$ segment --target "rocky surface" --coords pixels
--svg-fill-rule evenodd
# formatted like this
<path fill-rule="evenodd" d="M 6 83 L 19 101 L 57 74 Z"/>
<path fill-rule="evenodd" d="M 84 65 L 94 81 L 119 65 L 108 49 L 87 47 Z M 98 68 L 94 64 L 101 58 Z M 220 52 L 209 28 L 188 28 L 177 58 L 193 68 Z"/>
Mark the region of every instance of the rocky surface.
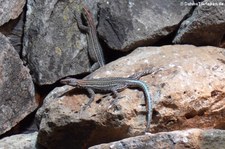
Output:
<path fill-rule="evenodd" d="M 19 17 L 13 20 L 12 20 L 0 27 L 0 32 L 6 36 L 10 41 L 13 46 L 20 56 L 21 56 L 22 52 L 22 46 L 23 42 L 22 44 L 23 32 L 25 16 L 25 12 L 23 12 Z"/>
<path fill-rule="evenodd" d="M 149 131 L 153 133 L 156 132 L 186 129 L 189 128 L 218 128 L 223 129 L 225 107 L 224 92 L 225 88 L 224 84 L 225 78 L 224 73 L 225 67 L 224 63 L 225 59 L 225 55 L 223 49 L 212 47 L 198 47 L 186 45 L 182 46 L 176 45 L 175 46 L 149 47 L 139 48 L 127 56 L 117 60 L 96 71 L 89 77 L 93 78 L 106 77 L 126 77 L 138 71 L 151 67 L 155 69 L 160 69 L 160 71 L 146 76 L 142 78 L 150 87 L 150 92 L 154 99 L 154 108 L 153 121 Z M 42 109 L 42 112 L 38 112 L 40 122 L 40 129 L 38 137 L 39 143 L 48 148 L 53 148 L 57 146 L 59 148 L 68 148 L 75 143 L 77 148 L 86 146 L 87 147 L 96 144 L 118 140 L 126 137 L 139 135 L 144 132 L 146 120 L 145 117 L 146 112 L 144 101 L 144 97 L 142 92 L 134 89 L 126 89 L 119 94 L 124 98 L 121 99 L 112 106 L 112 96 L 97 94 L 95 100 L 90 107 L 84 111 L 80 111 L 82 105 L 87 102 L 86 91 L 75 89 L 63 95 L 60 93 L 57 98 Z"/>
<path fill-rule="evenodd" d="M 45 0 L 38 1 L 32 0 L 28 0 L 28 9 L 26 18 L 23 55 L 26 60 L 28 65 L 30 69 L 35 82 L 40 85 L 51 84 L 55 82 L 61 78 L 70 75 L 74 75 L 89 71 L 88 70 L 89 66 L 89 61 L 87 53 L 85 49 L 86 45 L 86 36 L 80 32 L 77 26 L 74 16 L 74 12 L 78 7 L 76 0 L 72 1 L 73 2 L 67 1 L 54 0 L 44 1 Z"/>
<path fill-rule="evenodd" d="M 62 78 L 67 76 L 81 74 L 89 71 L 90 63 L 87 51 L 87 44 L 86 35 L 79 30 L 77 24 L 76 20 L 74 16 L 75 11 L 80 9 L 80 0 L 65 1 L 55 0 L 43 1 L 45 0 L 38 1 L 32 0 L 28 0 L 27 5 L 28 9 L 26 17 L 25 29 L 24 34 L 24 41 L 23 56 L 30 70 L 35 83 L 39 85 L 43 85 L 52 84 Z M 81 3 L 87 5 L 91 12 L 94 16 L 95 22 L 97 22 L 97 2 L 102 2 L 106 0 L 88 0 Z"/>
<path fill-rule="evenodd" d="M 225 6 L 225 0 L 206 0 L 201 4 L 207 3 L 215 4 L 213 5 L 204 5 L 197 7 L 189 18 L 182 22 L 175 38 L 172 43 L 181 44 L 191 44 L 199 46 L 205 45 L 220 46 L 225 46 L 221 44 L 223 44 L 225 39 L 224 40 L 225 28 L 225 10 L 224 12 Z"/>
<path fill-rule="evenodd" d="M 44 98 L 43 103 L 41 107 L 42 108 L 39 108 L 36 114 L 36 118 L 37 122 L 41 123 L 40 122 L 42 118 L 42 114 L 44 113 L 44 110 L 48 108 L 49 104 L 53 103 L 51 102 L 56 102 L 56 99 L 63 95 L 74 88 L 75 87 L 64 85 L 66 86 L 58 87 L 55 88 Z"/>
<path fill-rule="evenodd" d="M 186 15 L 190 13 L 192 7 L 182 6 L 181 3 L 174 0 L 170 1 L 160 0 L 143 0 L 140 2 L 139 0 L 127 1 L 114 0 L 104 4 L 100 5 L 99 16 L 99 21 L 98 32 L 100 36 L 106 43 L 111 49 L 113 49 L 125 51 L 133 49 L 139 46 L 152 45 L 173 32 L 177 29 L 180 22 L 184 19 Z M 194 2 L 191 0 L 186 0 L 182 2 Z"/>
<path fill-rule="evenodd" d="M 112 142 L 112 143 L 91 147 L 95 148 L 186 148 L 224 148 L 224 131 L 215 129 L 225 129 L 224 125 L 225 101 L 224 84 L 225 54 L 224 49 L 216 48 L 225 47 L 224 32 L 224 12 L 225 0 L 204 0 L 205 6 L 199 6 L 192 2 L 198 2 L 203 0 L 186 0 L 181 2 L 160 0 L 131 0 L 127 1 L 111 0 L 71 0 L 67 1 L 55 0 L 28 0 L 24 9 L 25 1 L 2 0 L 0 4 L 0 43 L 0 139 L 0 148 L 52 148 L 56 149 L 85 148 L 98 144 Z M 137 88 L 129 88 L 119 92 L 121 99 L 115 102 L 111 93 L 97 93 L 94 102 L 85 110 L 80 109 L 88 101 L 87 91 L 67 86 L 60 87 L 59 80 L 64 77 L 71 76 L 82 78 L 91 66 L 87 52 L 87 44 L 86 35 L 78 29 L 74 15 L 74 11 L 80 9 L 81 3 L 89 8 L 94 17 L 94 21 L 97 26 L 98 35 L 104 50 L 104 56 L 107 62 L 114 60 L 119 57 L 121 58 L 90 74 L 87 78 L 114 77 L 126 77 L 148 68 L 153 68 L 156 72 L 140 78 L 150 86 L 149 91 L 153 98 L 153 115 L 150 130 L 151 134 L 143 135 L 146 125 L 146 110 L 143 92 Z M 3 137 L 19 133 L 26 133 L 36 131 L 36 123 L 40 128 L 39 132 L 31 134 L 22 134 L 4 138 Z M 131 51 L 139 46 L 154 45 L 160 47 L 148 47 L 138 48 L 130 54 L 121 51 Z M 198 47 L 186 45 L 162 46 L 173 43 L 198 45 L 203 47 Z M 36 114 L 37 121 L 34 120 L 35 110 L 45 97 L 43 104 Z M 224 6 L 211 6 L 212 2 L 218 4 L 222 2 Z M 205 47 L 207 45 L 212 45 L 217 47 Z M 130 139 L 120 140 L 129 137 L 135 137 Z M 21 63 L 29 67 L 30 71 Z M 37 141 L 44 147 L 37 145 Z M 190 128 L 203 128 L 188 130 Z M 83 24 L 87 23 L 83 19 Z"/>
<path fill-rule="evenodd" d="M 130 138 L 106 144 L 97 145 L 89 148 L 90 149 L 112 149 L 110 148 L 118 149 L 122 149 L 126 148 L 133 149 L 150 149 L 148 148 L 155 149 L 175 148 L 178 149 L 215 149 L 224 148 L 225 144 L 225 131 L 223 130 L 218 130 L 214 129 L 208 130 L 195 129 L 191 129 L 189 130 L 179 131 L 167 132 L 152 134 L 148 134 L 140 136 Z"/>
<path fill-rule="evenodd" d="M 20 15 L 23 10 L 24 5 L 25 7 L 26 0 L 1 0 L 0 3 L 1 8 L 0 11 L 0 26 L 4 24 L 10 20 L 11 19 L 15 19 Z"/>
<path fill-rule="evenodd" d="M 19 57 L 18 53 L 15 50 L 10 43 L 10 42 L 4 35 L 0 34 L 0 90 L 0 134 L 2 134 L 10 129 L 23 119 L 25 117 L 37 108 L 38 105 L 36 104 L 34 96 L 34 87 L 31 76 L 30 77 L 29 70 L 25 67 L 23 66 L 22 62 Z"/>
<path fill-rule="evenodd" d="M 0 148 L 3 149 L 41 149 L 37 147 L 39 146 L 37 145 L 36 144 L 37 136 L 38 132 L 33 132 L 35 133 L 27 134 L 21 134 L 8 137 L 6 137 L 0 140 Z"/>

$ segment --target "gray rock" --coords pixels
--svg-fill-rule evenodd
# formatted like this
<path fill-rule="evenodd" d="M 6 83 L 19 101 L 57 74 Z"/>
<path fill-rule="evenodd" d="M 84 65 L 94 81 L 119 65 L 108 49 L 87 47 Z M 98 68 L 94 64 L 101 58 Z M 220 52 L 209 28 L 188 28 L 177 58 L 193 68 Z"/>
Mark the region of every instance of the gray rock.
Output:
<path fill-rule="evenodd" d="M 205 0 L 204 3 L 213 4 L 224 4 L 220 6 L 214 6 L 208 5 L 198 6 L 190 17 L 184 21 L 182 23 L 173 42 L 173 43 L 180 44 L 192 44 L 198 46 L 207 45 L 218 46 L 222 43 L 224 39 L 225 29 L 225 0 Z"/>
<path fill-rule="evenodd" d="M 25 12 L 23 12 L 18 19 L 18 21 L 12 31 L 7 37 L 8 37 L 11 43 L 15 49 L 19 54 L 21 57 L 22 51 L 22 47 L 23 43 L 22 43 L 24 31 L 24 24 L 25 16 Z"/>
<path fill-rule="evenodd" d="M 30 77 L 29 70 L 25 67 L 23 66 L 22 62 L 19 57 L 18 53 L 15 50 L 10 43 L 10 42 L 4 35 L 0 34 L 0 134 L 2 134 L 7 131 L 11 129 L 14 126 L 26 116 L 36 109 L 38 105 L 36 104 L 34 96 L 34 87 L 31 76 Z"/>
<path fill-rule="evenodd" d="M 0 3 L 0 26 L 7 22 L 11 19 L 15 19 L 16 18 L 20 15 L 23 10 L 23 8 L 26 2 L 26 0 L 1 0 Z"/>
<path fill-rule="evenodd" d="M 190 130 L 177 131 L 169 132 L 165 132 L 153 134 L 148 134 L 140 136 L 134 137 L 129 138 L 114 142 L 113 142 L 106 144 L 102 144 L 90 147 L 89 149 L 142 149 L 163 149 L 167 148 L 186 149 L 221 149 L 225 147 L 225 131 L 223 130 L 217 130 L 213 129 L 209 130 L 193 129 L 188 129 Z"/>
<path fill-rule="evenodd" d="M 223 130 L 215 130 L 211 129 L 213 130 L 208 130 L 203 132 L 202 134 L 201 132 L 200 141 L 200 148 L 203 149 L 220 149 L 225 148 L 225 131 Z"/>
<path fill-rule="evenodd" d="M 25 134 L 21 134 L 15 135 L 8 137 L 6 137 L 0 140 L 0 148 L 3 149 L 38 149 L 38 148 L 36 144 L 37 136 L 38 132 L 33 132 L 35 133 Z"/>
<path fill-rule="evenodd" d="M 179 24 L 190 11 L 191 7 L 182 6 L 181 3 L 175 0 L 170 1 L 162 0 L 138 0 L 126 1 L 114 0 L 100 5 L 99 19 L 98 32 L 100 36 L 110 48 L 125 51 L 133 49 L 139 46 L 151 45 L 158 41 L 162 38 L 165 37 L 176 30 Z M 192 2 L 192 0 L 186 0 L 183 2 Z"/>
<path fill-rule="evenodd" d="M 22 52 L 22 46 L 23 42 L 22 44 L 23 34 L 24 24 L 25 16 L 25 12 L 21 12 L 23 13 L 17 18 L 8 22 L 9 23 L 6 23 L 2 26 L 0 28 L 0 32 L 6 36 L 10 41 L 13 46 L 20 56 L 21 56 Z"/>
<path fill-rule="evenodd" d="M 50 0 L 38 0 L 40 1 L 32 0 L 28 0 L 27 5 L 28 9 L 26 19 L 25 28 L 24 43 L 23 56 L 26 60 L 31 72 L 34 82 L 40 85 L 51 84 L 63 77 L 70 75 L 74 75 L 83 73 L 88 71 L 89 67 L 89 60 L 86 49 L 87 44 L 85 35 L 81 33 L 77 26 L 74 16 L 74 11 L 78 9 L 77 0 L 70 1 Z"/>

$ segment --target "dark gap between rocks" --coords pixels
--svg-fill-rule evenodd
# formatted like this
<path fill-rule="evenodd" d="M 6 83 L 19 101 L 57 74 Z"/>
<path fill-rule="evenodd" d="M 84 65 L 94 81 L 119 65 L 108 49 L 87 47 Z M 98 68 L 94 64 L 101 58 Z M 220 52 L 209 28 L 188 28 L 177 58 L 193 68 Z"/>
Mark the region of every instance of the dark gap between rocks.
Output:
<path fill-rule="evenodd" d="M 224 34 L 222 39 L 220 43 L 220 47 L 223 48 L 225 48 L 225 34 Z"/>
<path fill-rule="evenodd" d="M 23 40 L 24 30 L 23 32 L 24 27 L 25 17 L 26 8 L 24 8 L 22 13 L 15 19 L 11 20 L 0 27 L 0 32 L 6 36 L 7 37 L 8 37 L 12 45 L 19 55 L 22 60 L 22 54 Z"/>
<path fill-rule="evenodd" d="M 129 55 L 127 54 L 131 53 L 131 51 L 129 52 L 124 52 L 116 50 L 110 49 L 105 42 L 103 42 L 99 37 L 99 41 L 102 47 L 104 56 L 106 63 L 106 64 L 116 60 L 117 59 L 124 56 Z"/>
<path fill-rule="evenodd" d="M 154 44 L 152 45 L 155 46 L 161 46 L 174 44 L 172 42 L 174 38 L 176 35 L 178 29 L 175 30 L 175 31 L 166 36 L 162 38 Z"/>
<path fill-rule="evenodd" d="M 0 134 L 0 139 L 13 135 L 20 134 L 26 134 L 31 133 L 39 130 L 38 129 L 38 128 L 35 121 L 35 115 L 37 110 L 35 110 L 35 111 L 31 113 L 27 116 L 15 126 L 12 129 L 1 135 Z"/>

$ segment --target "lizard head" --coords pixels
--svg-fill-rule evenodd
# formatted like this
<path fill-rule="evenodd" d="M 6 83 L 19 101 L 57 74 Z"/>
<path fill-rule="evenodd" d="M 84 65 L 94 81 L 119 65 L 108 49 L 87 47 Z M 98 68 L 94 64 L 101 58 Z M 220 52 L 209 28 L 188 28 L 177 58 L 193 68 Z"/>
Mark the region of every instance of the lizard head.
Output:
<path fill-rule="evenodd" d="M 74 78 L 67 77 L 67 78 L 60 80 L 60 83 L 67 85 L 74 86 L 76 87 L 78 84 L 78 80 Z"/>
<path fill-rule="evenodd" d="M 84 5 L 83 5 L 82 9 L 81 9 L 83 14 L 88 18 L 91 16 L 91 13 L 88 7 Z"/>
<path fill-rule="evenodd" d="M 83 5 L 83 7 L 81 11 L 85 20 L 87 21 L 87 24 L 92 25 L 94 24 L 93 15 L 90 10 L 87 6 Z"/>

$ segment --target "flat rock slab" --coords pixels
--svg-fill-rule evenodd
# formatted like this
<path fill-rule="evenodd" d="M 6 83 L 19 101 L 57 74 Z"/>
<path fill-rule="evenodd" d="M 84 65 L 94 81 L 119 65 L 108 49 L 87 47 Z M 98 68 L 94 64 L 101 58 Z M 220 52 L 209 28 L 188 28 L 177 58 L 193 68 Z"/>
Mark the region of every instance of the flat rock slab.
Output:
<path fill-rule="evenodd" d="M 114 0 L 112 1 L 108 1 L 99 6 L 99 17 L 98 32 L 100 36 L 111 49 L 126 51 L 134 49 L 137 47 L 147 45 L 152 45 L 161 39 L 167 36 L 176 30 L 180 22 L 184 19 L 186 15 L 190 13 L 192 7 L 182 6 L 180 1 L 172 0 L 168 1 L 164 0 L 142 0 L 141 2 L 138 0 L 128 1 Z M 184 2 L 193 2 L 193 0 L 185 0 Z"/>
<path fill-rule="evenodd" d="M 129 138 L 114 142 L 106 144 L 97 145 L 89 148 L 90 149 L 125 149 L 123 148 L 130 149 L 163 149 L 167 148 L 186 149 L 220 149 L 224 148 L 225 144 L 225 131 L 223 130 L 218 130 L 214 129 L 208 130 L 194 129 L 190 129 L 190 130 L 168 132 L 166 132 L 154 134 L 148 134 L 140 136 L 134 137 Z"/>
<path fill-rule="evenodd" d="M 0 140 L 0 148 L 3 149 L 38 149 L 37 145 L 36 144 L 37 136 L 38 132 L 33 132 L 35 133 L 25 134 L 21 134 L 15 135 L 8 137 L 6 137 Z"/>
<path fill-rule="evenodd" d="M 31 76 L 30 77 L 29 70 L 25 67 L 20 59 L 18 54 L 12 46 L 9 41 L 4 35 L 0 34 L 0 135 L 9 130 L 19 122 L 26 116 L 36 109 L 38 105 L 36 104 L 34 96 L 34 87 Z"/>
<path fill-rule="evenodd" d="M 11 19 L 15 19 L 20 15 L 23 10 L 24 5 L 25 7 L 26 0 L 1 0 L 0 3 L 1 10 L 0 11 L 0 26 L 4 24 L 10 20 Z"/>
<path fill-rule="evenodd" d="M 208 45 L 215 46 L 219 46 L 224 43 L 225 25 L 225 0 L 203 0 L 202 5 L 197 7 L 189 18 L 182 22 L 175 38 L 172 43 L 183 44 L 192 44 L 197 46 Z M 189 7 L 187 2 L 186 7 Z"/>
<path fill-rule="evenodd" d="M 224 98 L 225 92 L 225 77 L 224 73 L 225 67 L 225 54 L 224 49 L 213 47 L 198 47 L 187 45 L 173 45 L 175 46 L 152 47 L 147 47 L 139 48 L 130 54 L 111 63 L 97 70 L 88 77 L 92 78 L 113 77 L 126 77 L 143 70 L 147 68 L 153 68 L 160 71 L 140 78 L 149 85 L 151 94 L 153 98 L 154 102 L 153 120 L 151 124 L 150 132 L 157 132 L 177 130 L 192 128 L 224 128 L 224 122 L 225 102 Z M 77 144 L 76 148 L 86 147 L 105 142 L 109 142 L 132 136 L 140 135 L 144 132 L 146 124 L 146 110 L 144 97 L 141 90 L 130 88 L 120 92 L 121 99 L 112 106 L 113 98 L 110 94 L 96 94 L 95 100 L 88 109 L 84 111 L 80 111 L 81 107 L 87 102 L 87 92 L 83 90 L 74 89 L 63 95 L 59 89 L 58 97 L 56 89 L 54 95 L 55 99 L 51 102 L 48 102 L 38 114 L 40 124 L 40 128 L 38 140 L 42 145 L 48 148 L 53 148 L 57 146 L 59 148 L 65 148 L 65 140 L 67 149 L 73 144 Z M 71 136 L 69 138 L 64 136 Z"/>

